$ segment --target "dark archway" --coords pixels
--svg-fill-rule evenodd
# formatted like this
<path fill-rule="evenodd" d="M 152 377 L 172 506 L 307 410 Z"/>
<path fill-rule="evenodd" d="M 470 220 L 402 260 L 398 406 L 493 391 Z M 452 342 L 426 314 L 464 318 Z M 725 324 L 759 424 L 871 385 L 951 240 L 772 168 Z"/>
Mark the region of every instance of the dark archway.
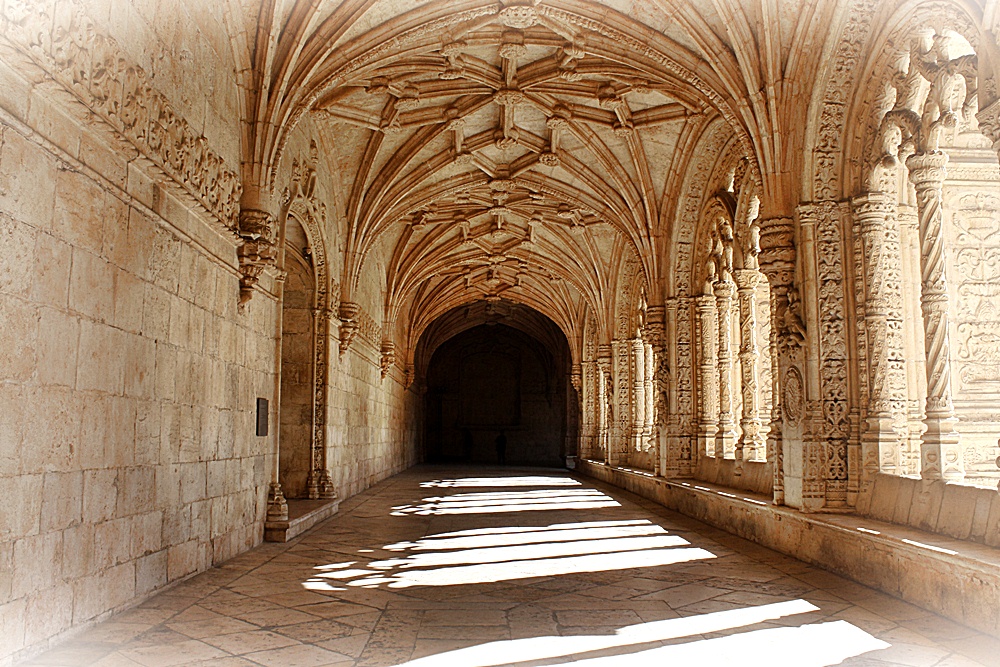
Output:
<path fill-rule="evenodd" d="M 497 436 L 503 431 L 507 442 L 505 456 L 507 464 L 554 466 L 564 466 L 567 428 L 567 379 L 569 368 L 569 351 L 563 338 L 561 349 L 551 350 L 536 338 L 517 328 L 497 323 L 486 323 L 465 330 L 444 342 L 433 353 L 426 374 L 424 450 L 427 462 L 462 462 L 492 464 L 498 462 Z"/>

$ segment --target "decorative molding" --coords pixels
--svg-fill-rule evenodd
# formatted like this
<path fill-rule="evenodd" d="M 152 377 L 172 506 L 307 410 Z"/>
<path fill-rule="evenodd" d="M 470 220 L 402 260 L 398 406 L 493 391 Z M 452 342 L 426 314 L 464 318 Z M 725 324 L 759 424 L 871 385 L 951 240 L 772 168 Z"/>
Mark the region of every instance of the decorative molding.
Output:
<path fill-rule="evenodd" d="M 19 52 L 36 64 L 99 118 L 110 126 L 203 206 L 226 229 L 236 231 L 242 186 L 238 174 L 226 168 L 224 161 L 173 107 L 164 95 L 153 88 L 145 71 L 132 62 L 116 40 L 99 33 L 95 24 L 84 12 L 85 3 L 80 0 L 65 0 L 59 10 L 53 13 L 42 3 L 29 0 L 10 0 L 4 4 L 0 33 Z M 259 247 L 245 251 L 246 256 L 260 255 Z"/>

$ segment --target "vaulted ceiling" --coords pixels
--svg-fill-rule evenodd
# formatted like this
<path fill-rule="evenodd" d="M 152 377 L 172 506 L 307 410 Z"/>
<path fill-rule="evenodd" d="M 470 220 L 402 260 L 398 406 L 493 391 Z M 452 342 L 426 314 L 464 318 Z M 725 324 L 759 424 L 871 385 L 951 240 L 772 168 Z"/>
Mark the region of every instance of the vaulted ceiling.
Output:
<path fill-rule="evenodd" d="M 810 2 L 793 12 L 769 2 L 644 0 L 630 3 L 598 3 L 576 0 L 424 3 L 383 0 L 379 2 L 265 4 L 258 20 L 255 94 L 247 99 L 258 120 L 248 125 L 249 166 L 264 176 L 275 173 L 288 132 L 306 115 L 325 136 L 345 232 L 342 295 L 349 300 L 367 274 L 366 262 L 376 253 L 386 268 L 383 320 L 421 329 L 455 306 L 477 300 L 520 302 L 542 311 L 566 329 L 577 329 L 587 313 L 608 323 L 610 298 L 625 262 L 634 262 L 655 294 L 670 255 L 681 187 L 707 127 L 718 118 L 728 126 L 764 190 L 778 188 L 784 172 L 774 166 L 782 150 L 779 106 L 785 67 L 803 66 L 789 59 L 789 43 L 809 41 L 803 30 L 823 16 Z"/>

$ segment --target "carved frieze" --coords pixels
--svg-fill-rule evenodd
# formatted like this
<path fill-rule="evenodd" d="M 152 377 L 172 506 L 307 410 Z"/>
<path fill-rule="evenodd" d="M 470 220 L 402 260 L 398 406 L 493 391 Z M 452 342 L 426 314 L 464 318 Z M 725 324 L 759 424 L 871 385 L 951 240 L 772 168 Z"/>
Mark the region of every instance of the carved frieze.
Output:
<path fill-rule="evenodd" d="M 132 144 L 188 194 L 192 196 L 225 227 L 235 231 L 242 187 L 238 174 L 227 168 L 223 160 L 173 107 L 164 95 L 154 89 L 147 73 L 133 62 L 113 38 L 100 34 L 94 22 L 86 13 L 86 4 L 80 0 L 68 0 L 59 4 L 54 13 L 48 4 L 29 0 L 10 0 L 3 5 L 0 35 L 42 69 L 89 110 Z M 260 255 L 260 247 L 245 251 L 244 256 Z"/>

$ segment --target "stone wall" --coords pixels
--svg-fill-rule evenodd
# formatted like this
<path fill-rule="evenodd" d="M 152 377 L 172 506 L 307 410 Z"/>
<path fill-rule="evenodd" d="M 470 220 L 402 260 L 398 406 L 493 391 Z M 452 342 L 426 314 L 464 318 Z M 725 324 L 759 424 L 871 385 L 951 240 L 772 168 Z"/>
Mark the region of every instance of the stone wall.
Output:
<path fill-rule="evenodd" d="M 311 459 L 313 394 L 313 320 L 312 309 L 314 300 L 310 270 L 292 252 L 286 251 L 286 269 L 288 273 L 282 293 L 281 387 L 280 404 L 280 482 L 287 498 L 304 498 L 308 496 L 307 482 L 312 463 Z"/>
<path fill-rule="evenodd" d="M 6 499 L 0 510 L 0 663 L 44 646 L 62 633 L 122 608 L 164 586 L 249 548 L 260 540 L 273 439 L 254 436 L 255 397 L 273 397 L 275 303 L 264 295 L 254 299 L 245 313 L 236 312 L 238 285 L 233 242 L 208 225 L 201 211 L 164 188 L 151 168 L 129 159 L 111 140 L 49 106 L 37 133 L 5 110 L 0 117 L 0 405 L 0 484 Z M 4 87 L 3 109 L 17 108 L 18 87 Z"/>
<path fill-rule="evenodd" d="M 328 398 L 327 459 L 335 489 L 341 498 L 349 497 L 388 477 L 417 463 L 417 437 L 421 406 L 418 395 L 411 389 L 404 388 L 402 374 L 397 367 L 383 380 L 379 364 L 379 352 L 359 335 L 341 357 L 333 354 Z"/>

